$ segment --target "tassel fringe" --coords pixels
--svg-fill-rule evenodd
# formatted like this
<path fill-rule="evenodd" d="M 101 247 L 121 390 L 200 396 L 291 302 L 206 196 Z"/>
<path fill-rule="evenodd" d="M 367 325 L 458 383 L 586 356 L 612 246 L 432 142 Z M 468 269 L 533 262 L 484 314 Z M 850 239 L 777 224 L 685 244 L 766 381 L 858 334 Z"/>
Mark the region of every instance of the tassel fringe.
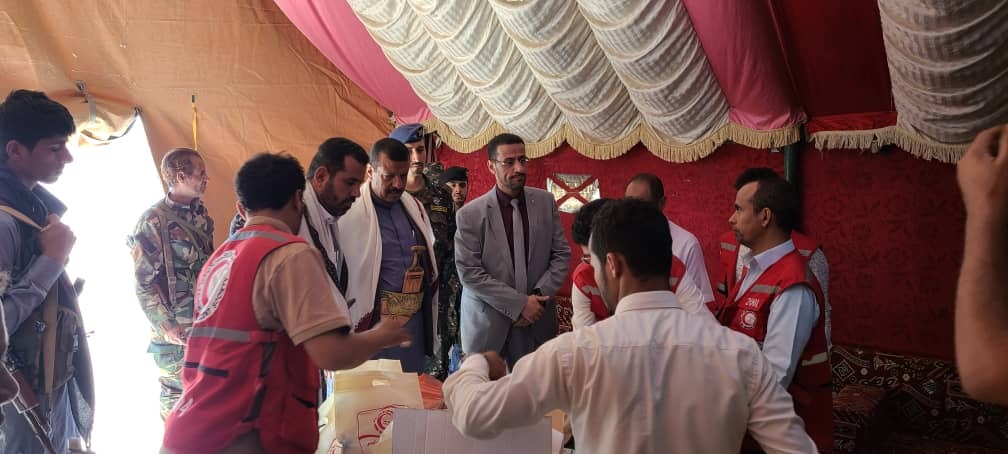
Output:
<path fill-rule="evenodd" d="M 946 144 L 937 142 L 903 126 L 895 125 L 876 129 L 851 131 L 823 131 L 810 134 L 810 141 L 818 149 L 853 149 L 870 150 L 876 154 L 882 146 L 894 145 L 922 159 L 950 163 L 954 163 L 959 160 L 967 148 L 969 144 Z"/>
<path fill-rule="evenodd" d="M 639 143 L 644 145 L 650 152 L 666 161 L 680 163 L 696 161 L 713 153 L 720 145 L 730 141 L 753 148 L 764 149 L 787 146 L 800 141 L 800 124 L 777 129 L 764 131 L 755 130 L 733 123 L 728 123 L 702 138 L 691 143 L 683 143 L 661 137 L 647 123 L 640 123 L 629 133 L 615 142 L 602 143 L 583 137 L 578 131 L 566 124 L 549 136 L 539 141 L 526 142 L 526 153 L 532 158 L 544 156 L 552 152 L 565 142 L 581 154 L 591 159 L 602 160 L 614 159 L 625 154 Z M 474 137 L 461 137 L 439 119 L 432 117 L 423 123 L 427 130 L 436 131 L 445 143 L 458 152 L 470 153 L 481 149 L 495 136 L 506 131 L 503 127 L 495 122 Z"/>

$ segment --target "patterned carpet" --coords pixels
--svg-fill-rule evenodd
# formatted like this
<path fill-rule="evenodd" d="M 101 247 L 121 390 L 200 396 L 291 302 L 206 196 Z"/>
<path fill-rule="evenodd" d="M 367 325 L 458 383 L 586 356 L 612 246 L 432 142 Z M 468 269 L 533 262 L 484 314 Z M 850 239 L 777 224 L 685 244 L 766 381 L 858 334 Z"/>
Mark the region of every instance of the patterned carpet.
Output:
<path fill-rule="evenodd" d="M 858 348 L 835 346 L 831 360 L 833 372 L 837 421 L 837 447 L 839 452 L 856 452 L 862 446 L 886 446 L 882 452 L 931 453 L 981 453 L 1008 452 L 1008 408 L 978 402 L 969 398 L 963 391 L 954 364 L 947 361 L 909 356 L 880 353 Z M 929 441 L 920 437 L 927 433 Z"/>

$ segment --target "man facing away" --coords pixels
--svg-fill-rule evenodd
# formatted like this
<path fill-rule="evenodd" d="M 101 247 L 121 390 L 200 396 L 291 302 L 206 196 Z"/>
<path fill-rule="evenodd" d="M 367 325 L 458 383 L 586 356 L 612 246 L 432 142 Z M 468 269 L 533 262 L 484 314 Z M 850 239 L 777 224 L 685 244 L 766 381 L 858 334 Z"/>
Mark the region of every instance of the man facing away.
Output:
<path fill-rule="evenodd" d="M 212 240 L 214 223 L 202 201 L 208 181 L 204 160 L 194 149 L 176 148 L 165 154 L 161 164 L 161 175 L 168 188 L 167 195 L 144 212 L 141 216 L 128 240 L 134 261 L 137 298 L 151 325 L 151 337 L 148 349 L 159 369 L 159 380 L 161 388 L 160 408 L 161 418 L 165 419 L 182 392 L 181 376 L 186 336 L 192 323 L 193 309 L 193 288 L 204 263 L 214 249 Z"/>
<path fill-rule="evenodd" d="M 293 157 L 263 153 L 253 157 L 240 168 L 234 181 L 245 225 L 214 252 L 197 281 L 194 323 L 188 338 L 183 376 L 183 394 L 166 421 L 162 453 L 208 454 L 253 453 L 295 453 L 314 452 L 318 440 L 316 398 L 319 388 L 318 368 L 337 370 L 355 367 L 381 349 L 408 341 L 408 335 L 396 325 L 379 323 L 372 331 L 352 334 L 348 314 L 326 286 L 303 284 L 328 281 L 319 252 L 293 233 L 303 221 L 305 177 L 302 167 Z"/>
<path fill-rule="evenodd" d="M 469 355 L 458 372 L 445 381 L 445 399 L 454 425 L 466 435 L 481 438 L 494 437 L 503 430 L 536 422 L 554 408 L 569 413 L 578 453 L 737 453 L 747 429 L 768 453 L 811 453 L 816 451 L 770 365 L 750 338 L 722 327 L 709 317 L 686 313 L 668 287 L 671 260 L 670 237 L 667 221 L 652 205 L 629 198 L 609 203 L 594 219 L 591 237 L 591 263 L 605 303 L 614 315 L 601 322 L 559 336 L 522 358 L 506 376 L 504 362 L 495 351 Z"/>
<path fill-rule="evenodd" d="M 591 265 L 589 243 L 592 222 L 595 216 L 605 205 L 614 199 L 603 199 L 592 200 L 581 207 L 576 214 L 571 230 L 572 238 L 581 250 L 581 261 L 573 272 L 571 295 L 573 313 L 572 320 L 573 328 L 577 329 L 594 324 L 612 315 L 602 299 L 599 287 L 594 278 L 594 270 Z M 700 290 L 689 280 L 680 279 L 684 272 L 684 264 L 673 256 L 670 268 L 669 288 L 675 295 L 681 306 L 686 312 L 703 316 L 713 319 Z"/>
<path fill-rule="evenodd" d="M 305 207 L 304 218 L 297 233 L 305 241 L 316 248 L 322 257 L 328 279 L 327 285 L 338 303 L 349 311 L 352 326 L 356 332 L 366 331 L 372 325 L 370 307 L 363 309 L 345 298 L 350 279 L 345 257 L 338 241 L 339 236 L 338 219 L 347 212 L 360 195 L 360 187 L 365 178 L 368 155 L 360 145 L 346 138 L 332 137 L 320 144 L 309 166 L 303 200 Z M 234 217 L 229 228 L 229 237 L 245 226 L 245 220 L 239 212 Z"/>
<path fill-rule="evenodd" d="M 73 160 L 66 145 L 68 137 L 75 129 L 73 119 L 66 108 L 40 92 L 16 89 L 0 105 L 0 142 L 5 147 L 0 153 L 0 205 L 6 207 L 0 213 L 0 297 L 10 341 L 5 365 L 24 380 L 20 392 L 23 400 L 37 406 L 30 410 L 50 432 L 49 437 L 58 454 L 68 452 L 70 439 L 81 435 L 87 442 L 91 433 L 95 400 L 90 355 L 75 289 L 63 269 L 76 239 L 70 229 L 59 221 L 67 207 L 37 183 L 53 183 L 58 179 L 65 165 Z M 26 417 L 11 404 L 3 405 L 4 424 L 0 429 L 4 443 L 0 448 L 3 453 L 31 454 L 48 452 Z"/>
<path fill-rule="evenodd" d="M 348 288 L 347 296 L 371 314 L 372 323 L 380 319 L 386 319 L 405 326 L 414 341 L 408 348 L 394 347 L 379 353 L 378 358 L 398 359 L 406 372 L 425 372 L 427 356 L 434 356 L 434 346 L 438 344 L 438 267 L 433 247 L 435 242 L 429 218 L 420 202 L 405 190 L 410 161 L 408 149 L 398 140 L 387 138 L 373 144 L 370 158 L 371 174 L 365 195 L 339 220 L 340 238 L 350 275 L 354 277 Z"/>
<path fill-rule="evenodd" d="M 733 213 L 728 221 L 738 242 L 751 250 L 747 256 L 741 258 L 744 266 L 737 276 L 732 272 L 728 296 L 714 306 L 715 315 L 723 325 L 750 336 L 758 342 L 772 367 L 780 384 L 792 394 L 796 411 L 803 419 L 809 434 L 822 451 L 831 451 L 833 443 L 833 420 L 831 378 L 822 296 L 817 283 L 790 237 L 798 218 L 798 195 L 793 185 L 776 175 L 766 175 L 750 181 L 743 172 L 738 184 Z"/>
<path fill-rule="evenodd" d="M 487 146 L 487 169 L 495 178 L 495 187 L 458 211 L 455 244 L 455 260 L 462 284 L 461 325 L 462 350 L 466 353 L 476 353 L 490 350 L 501 352 L 511 366 L 523 356 L 558 334 L 558 326 L 555 304 L 552 300 L 565 279 L 569 266 L 570 249 L 563 231 L 556 202 L 551 194 L 543 190 L 525 186 L 528 161 L 523 140 L 514 134 L 502 134 L 491 139 Z"/>
<path fill-rule="evenodd" d="M 684 272 L 679 276 L 672 276 L 679 280 L 690 281 L 695 287 L 699 289 L 705 302 L 714 302 L 714 297 L 701 248 L 698 240 L 694 235 L 668 219 L 672 240 L 673 256 L 683 264 Z M 664 210 L 666 203 L 663 183 L 655 174 L 643 173 L 633 177 L 627 185 L 625 192 L 625 197 L 643 200 L 653 204 L 660 210 Z"/>

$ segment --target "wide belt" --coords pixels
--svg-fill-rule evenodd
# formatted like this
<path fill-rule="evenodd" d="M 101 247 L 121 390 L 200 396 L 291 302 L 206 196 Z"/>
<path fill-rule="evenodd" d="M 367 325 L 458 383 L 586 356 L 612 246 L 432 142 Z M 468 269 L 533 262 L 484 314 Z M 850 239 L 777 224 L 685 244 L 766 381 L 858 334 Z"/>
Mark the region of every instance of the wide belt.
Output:
<path fill-rule="evenodd" d="M 412 293 L 403 293 L 381 290 L 380 292 L 381 312 L 382 316 L 387 316 L 392 315 L 396 316 L 411 317 L 419 311 L 422 305 L 424 292 Z"/>

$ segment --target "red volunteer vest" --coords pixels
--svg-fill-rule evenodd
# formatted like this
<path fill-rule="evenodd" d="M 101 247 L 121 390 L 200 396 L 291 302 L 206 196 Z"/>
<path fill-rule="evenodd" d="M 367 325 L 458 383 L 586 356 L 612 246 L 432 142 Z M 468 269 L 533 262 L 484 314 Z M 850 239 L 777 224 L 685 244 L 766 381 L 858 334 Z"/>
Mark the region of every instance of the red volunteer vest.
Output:
<path fill-rule="evenodd" d="M 798 247 L 762 273 L 750 288 L 739 296 L 740 282 L 735 281 L 735 266 L 737 258 L 737 245 L 733 233 L 730 239 L 722 235 L 721 262 L 723 279 L 719 285 L 728 285 L 728 295 L 715 305 L 714 312 L 719 321 L 725 326 L 748 335 L 757 341 L 761 346 L 766 336 L 770 310 L 776 296 L 792 286 L 807 285 L 815 292 L 820 315 L 802 354 L 792 382 L 788 389 L 793 398 L 796 413 L 803 418 L 808 433 L 821 452 L 831 452 L 833 448 L 833 417 L 831 375 L 825 328 L 824 298 L 818 283 L 807 268 L 808 259 Z M 811 242 L 803 242 L 801 246 L 816 245 Z"/>
<path fill-rule="evenodd" d="M 608 307 L 605 305 L 594 277 L 594 271 L 590 264 L 582 261 L 576 268 L 573 274 L 572 279 L 574 284 L 584 295 L 588 296 L 590 300 L 591 310 L 595 316 L 596 321 L 604 320 L 610 316 Z M 673 255 L 669 281 L 670 289 L 673 293 L 677 291 L 680 282 L 685 274 L 685 264 Z"/>
<path fill-rule="evenodd" d="M 317 419 L 316 404 L 319 381 L 319 371 L 302 347 L 295 346 L 284 332 L 263 330 L 257 321 L 251 304 L 254 279 L 260 263 L 269 253 L 282 246 L 303 240 L 267 225 L 253 225 L 238 231 L 210 257 L 199 276 L 195 290 L 195 319 L 186 348 L 183 375 L 183 394 L 165 422 L 164 447 L 174 452 L 190 454 L 214 453 L 228 446 L 239 436 L 253 430 L 258 431 L 260 440 L 267 452 L 286 454 L 314 452 L 317 446 Z"/>
<path fill-rule="evenodd" d="M 726 296 L 728 292 L 734 285 L 738 251 L 738 243 L 732 230 L 723 234 L 720 239 L 719 258 L 721 276 L 717 284 L 717 290 L 722 296 Z M 807 265 L 812 255 L 817 249 L 821 248 L 821 244 L 810 237 L 796 231 L 792 231 L 791 238 L 795 248 Z M 822 286 L 817 280 L 815 284 Z"/>

